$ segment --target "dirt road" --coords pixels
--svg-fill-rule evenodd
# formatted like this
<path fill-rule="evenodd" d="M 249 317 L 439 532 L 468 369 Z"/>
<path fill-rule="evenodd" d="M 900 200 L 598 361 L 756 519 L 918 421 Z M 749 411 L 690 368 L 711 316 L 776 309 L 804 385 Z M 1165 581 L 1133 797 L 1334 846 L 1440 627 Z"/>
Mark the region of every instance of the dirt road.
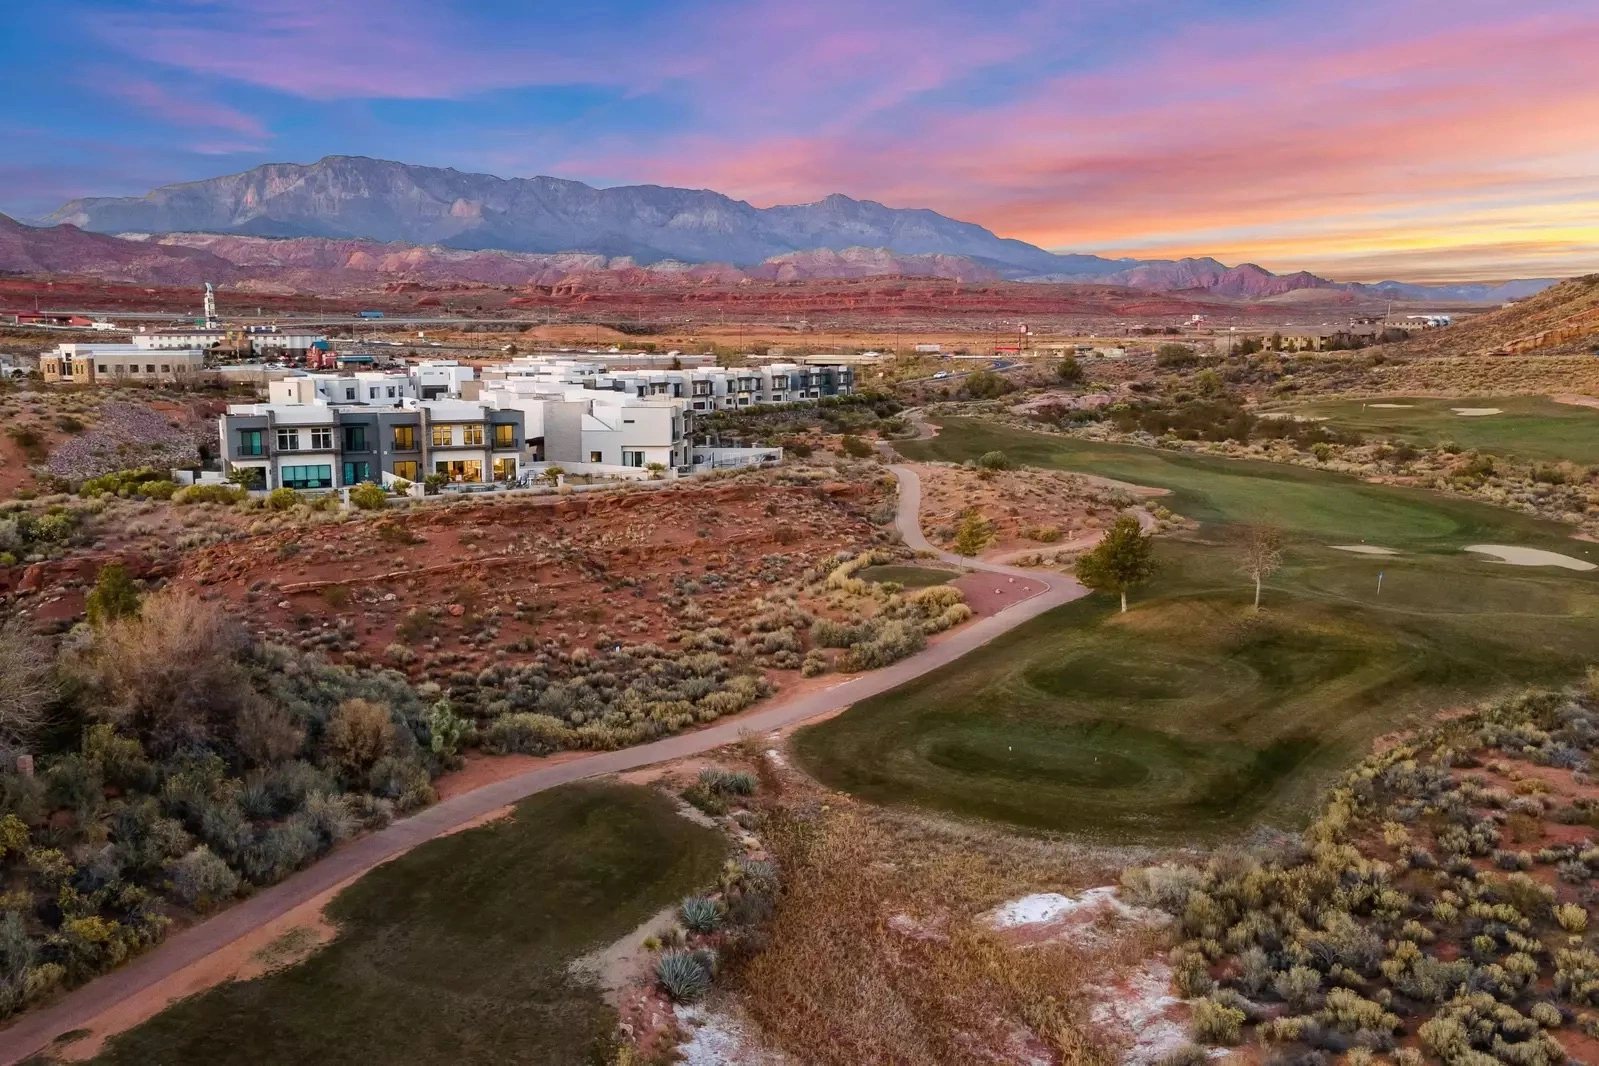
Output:
<path fill-rule="evenodd" d="M 900 483 L 897 525 L 907 544 L 949 562 L 1007 577 L 1004 588 L 1016 591 L 1017 603 L 941 638 L 923 652 L 882 669 L 786 700 L 778 698 L 761 707 L 702 729 L 624 750 L 596 754 L 528 771 L 439 803 L 384 830 L 349 842 L 304 871 L 174 936 L 144 956 L 72 992 L 45 1009 L 28 1012 L 0 1034 L 0 1065 L 9 1066 L 43 1048 L 62 1034 L 79 1029 L 106 1010 L 208 956 L 291 909 L 417 845 L 540 791 L 576 781 L 699 754 L 737 741 L 746 732 L 762 734 L 838 710 L 948 664 L 999 635 L 1051 609 L 1086 595 L 1086 590 L 1068 577 L 967 559 L 933 549 L 922 534 L 919 521 L 921 485 L 914 471 L 899 465 L 891 467 Z"/>

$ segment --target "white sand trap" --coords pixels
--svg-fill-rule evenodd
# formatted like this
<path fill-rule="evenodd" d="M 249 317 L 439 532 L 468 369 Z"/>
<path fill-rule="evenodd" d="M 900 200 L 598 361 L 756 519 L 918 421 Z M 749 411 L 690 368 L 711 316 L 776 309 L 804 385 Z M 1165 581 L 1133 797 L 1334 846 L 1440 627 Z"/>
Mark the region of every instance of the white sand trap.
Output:
<path fill-rule="evenodd" d="M 1493 545 L 1469 545 L 1464 550 L 1494 556 L 1507 564 L 1523 566 L 1554 566 L 1577 571 L 1588 571 L 1599 568 L 1596 564 L 1554 552 L 1515 546 Z"/>
<path fill-rule="evenodd" d="M 1478 417 L 1496 415 L 1502 413 L 1502 409 L 1496 408 L 1452 408 L 1453 413 L 1459 416 L 1466 417 Z"/>
<path fill-rule="evenodd" d="M 1409 404 L 1385 403 L 1370 403 L 1365 405 L 1370 408 L 1381 409 L 1410 409 L 1415 405 Z"/>
<path fill-rule="evenodd" d="M 1348 552 L 1369 555 L 1399 555 L 1399 551 L 1389 548 L 1365 544 L 1360 545 L 1331 545 L 1332 549 Z"/>

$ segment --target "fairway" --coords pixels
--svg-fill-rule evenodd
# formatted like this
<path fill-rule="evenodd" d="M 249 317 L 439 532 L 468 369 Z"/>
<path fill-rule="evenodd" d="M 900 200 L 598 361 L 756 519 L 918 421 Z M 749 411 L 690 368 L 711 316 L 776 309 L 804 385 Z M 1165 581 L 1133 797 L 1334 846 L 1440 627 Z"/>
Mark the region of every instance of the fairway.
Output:
<path fill-rule="evenodd" d="M 633 930 L 662 907 L 714 881 L 726 850 L 721 835 L 680 818 L 669 799 L 639 787 L 585 783 L 539 794 L 519 804 L 512 819 L 429 842 L 364 876 L 335 899 L 329 911 L 341 930 L 336 940 L 307 961 L 252 981 L 230 983 L 184 1001 L 113 1041 L 95 1062 L 144 1066 L 224 1064 L 450 1064 L 603 1062 L 617 1019 L 595 988 L 568 975 L 570 961 Z"/>
<path fill-rule="evenodd" d="M 1369 400 L 1314 403 L 1286 409 L 1299 416 L 1326 418 L 1328 426 L 1355 431 L 1367 437 L 1431 446 L 1453 442 L 1466 449 L 1545 462 L 1567 460 L 1582 464 L 1599 463 L 1599 410 L 1554 402 L 1544 397 L 1510 396 L 1455 399 L 1384 397 Z M 1501 413 L 1481 416 L 1456 415 L 1455 408 L 1500 409 Z M 1374 403 L 1408 405 L 1403 407 L 1372 407 Z"/>
<path fill-rule="evenodd" d="M 962 460 L 997 448 L 1021 463 L 1075 470 L 1173 490 L 1172 509 L 1203 521 L 1198 532 L 1159 541 L 1160 573 L 1121 616 L 1109 597 L 1089 597 L 1039 617 L 944 668 L 796 734 L 799 761 L 823 782 L 873 802 L 910 805 L 1117 842 L 1167 842 L 1222 837 L 1260 821 L 1292 827 L 1310 811 L 1323 784 L 1367 751 L 1371 738 L 1509 687 L 1560 683 L 1580 675 L 1599 643 L 1599 578 L 1560 569 L 1511 568 L 1459 550 L 1475 540 L 1539 546 L 1581 557 L 1588 549 L 1555 524 L 1429 492 L 1382 486 L 1313 470 L 1100 444 L 951 418 L 934 439 L 896 445 L 916 458 Z M 1268 582 L 1263 613 L 1249 611 L 1252 591 L 1226 541 L 1230 524 L 1266 522 L 1285 531 L 1286 563 Z M 1354 555 L 1327 546 L 1365 542 L 1402 549 L 1396 556 Z"/>
<path fill-rule="evenodd" d="M 930 440 L 897 442 L 895 448 L 914 460 L 964 461 L 994 450 L 1004 451 L 1013 461 L 1029 465 L 1077 471 L 1172 490 L 1172 496 L 1161 501 L 1182 515 L 1210 524 L 1263 523 L 1321 543 L 1365 543 L 1422 551 L 1454 551 L 1473 543 L 1525 544 L 1580 555 L 1582 551 L 1561 526 L 1492 506 L 1421 490 L 1370 484 L 1353 477 L 1289 465 L 1191 455 L 1175 451 L 1086 441 L 1064 435 L 1037 433 L 970 419 L 941 420 L 942 432 Z"/>

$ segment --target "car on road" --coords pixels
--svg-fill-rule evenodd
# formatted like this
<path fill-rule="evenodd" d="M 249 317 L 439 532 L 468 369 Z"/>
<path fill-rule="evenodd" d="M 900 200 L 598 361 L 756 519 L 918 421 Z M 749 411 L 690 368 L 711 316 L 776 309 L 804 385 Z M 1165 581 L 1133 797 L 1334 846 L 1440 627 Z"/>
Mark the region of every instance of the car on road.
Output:
<path fill-rule="evenodd" d="M 933 376 L 933 380 L 940 380 L 950 378 L 950 371 L 938 371 Z"/>

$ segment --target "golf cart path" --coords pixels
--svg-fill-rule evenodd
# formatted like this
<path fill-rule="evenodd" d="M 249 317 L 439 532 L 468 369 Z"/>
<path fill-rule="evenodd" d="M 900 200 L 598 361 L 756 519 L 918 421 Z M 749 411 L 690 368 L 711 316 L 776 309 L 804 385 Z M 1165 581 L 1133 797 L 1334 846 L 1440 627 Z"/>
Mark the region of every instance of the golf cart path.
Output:
<path fill-rule="evenodd" d="M 767 734 L 836 711 L 949 664 L 987 642 L 1045 612 L 1086 595 L 1088 591 L 1067 576 L 968 559 L 932 548 L 920 529 L 921 484 L 913 469 L 892 465 L 900 487 L 896 524 L 906 544 L 948 563 L 1018 578 L 1036 591 L 999 612 L 948 633 L 921 652 L 882 669 L 853 677 L 830 688 L 772 700 L 756 709 L 698 730 L 619 751 L 596 753 L 527 771 L 438 803 L 383 830 L 349 842 L 306 869 L 173 936 L 149 952 L 71 992 L 45 1008 L 26 1012 L 0 1034 L 0 1066 L 8 1066 L 41 1050 L 62 1034 L 84 1028 L 106 1011 L 176 975 L 292 909 L 425 842 L 548 788 L 699 754 L 736 742 L 743 733 Z"/>

